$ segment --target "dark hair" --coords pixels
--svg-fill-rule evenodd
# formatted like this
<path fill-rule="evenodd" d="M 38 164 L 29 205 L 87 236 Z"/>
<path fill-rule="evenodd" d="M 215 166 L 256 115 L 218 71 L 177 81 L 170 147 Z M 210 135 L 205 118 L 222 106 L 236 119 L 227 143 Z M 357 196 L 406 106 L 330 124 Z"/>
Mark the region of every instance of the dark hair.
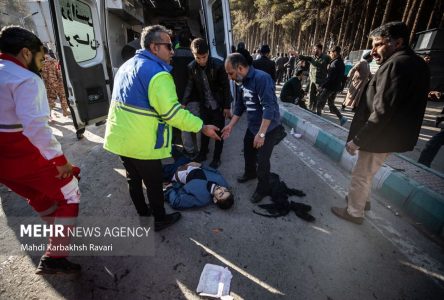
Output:
<path fill-rule="evenodd" d="M 330 50 L 332 52 L 336 52 L 338 55 L 341 54 L 341 47 L 339 46 L 332 46 Z"/>
<path fill-rule="evenodd" d="M 36 53 L 40 51 L 43 44 L 37 36 L 31 32 L 19 26 L 15 25 L 10 25 L 2 28 L 0 32 L 0 52 L 10 54 L 15 56 L 24 48 L 28 48 L 32 53 Z"/>
<path fill-rule="evenodd" d="M 409 39 L 409 31 L 405 23 L 398 21 L 394 21 L 396 22 L 390 22 L 383 25 L 375 29 L 369 33 L 369 38 L 375 37 L 379 37 L 391 39 L 395 39 L 402 38 L 403 40 L 403 44 L 405 45 L 408 43 Z"/>
<path fill-rule="evenodd" d="M 49 53 L 49 49 L 45 46 L 43 46 L 44 54 L 48 54 Z"/>
<path fill-rule="evenodd" d="M 189 48 L 190 46 L 192 36 L 190 31 L 187 29 L 183 30 L 178 34 L 178 39 L 180 47 L 182 47 Z"/>
<path fill-rule="evenodd" d="M 245 43 L 243 42 L 239 42 L 237 46 L 238 51 L 240 49 L 245 49 Z"/>
<path fill-rule="evenodd" d="M 323 49 L 323 45 L 320 43 L 319 43 L 315 45 L 315 47 L 321 50 Z"/>
<path fill-rule="evenodd" d="M 221 201 L 217 201 L 216 204 L 218 207 L 224 210 L 231 208 L 234 203 L 234 196 L 230 189 L 228 190 L 230 194 L 225 200 Z"/>
<path fill-rule="evenodd" d="M 193 53 L 196 53 L 200 55 L 206 54 L 209 52 L 209 48 L 207 43 L 204 39 L 200 38 L 195 38 L 191 43 L 191 49 Z"/>
<path fill-rule="evenodd" d="M 169 35 L 173 33 L 165 27 L 161 25 L 153 25 L 143 28 L 141 35 L 141 47 L 149 50 L 149 46 L 151 43 L 162 42 L 161 37 L 161 33 L 165 33 Z"/>
<path fill-rule="evenodd" d="M 238 53 L 231 53 L 233 54 L 229 54 L 226 59 L 226 62 L 229 62 L 235 70 L 239 65 L 241 66 L 246 67 L 248 66 L 248 63 L 246 59 L 242 54 Z"/>
<path fill-rule="evenodd" d="M 301 69 L 296 72 L 296 76 L 299 76 L 303 74 L 304 70 Z"/>

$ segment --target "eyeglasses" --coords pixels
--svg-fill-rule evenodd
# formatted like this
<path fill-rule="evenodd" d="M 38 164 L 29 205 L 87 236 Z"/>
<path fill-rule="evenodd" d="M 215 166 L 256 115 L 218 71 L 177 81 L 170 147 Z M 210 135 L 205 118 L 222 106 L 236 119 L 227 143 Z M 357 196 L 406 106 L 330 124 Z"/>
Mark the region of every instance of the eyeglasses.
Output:
<path fill-rule="evenodd" d="M 155 43 L 155 45 L 165 45 L 170 52 L 172 49 L 172 44 L 170 43 Z"/>

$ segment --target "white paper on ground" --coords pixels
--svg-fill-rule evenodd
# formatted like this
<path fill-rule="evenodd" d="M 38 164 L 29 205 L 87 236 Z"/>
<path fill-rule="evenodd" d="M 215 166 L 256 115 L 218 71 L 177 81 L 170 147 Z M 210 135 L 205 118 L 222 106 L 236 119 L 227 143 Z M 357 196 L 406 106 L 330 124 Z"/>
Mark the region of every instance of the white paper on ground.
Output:
<path fill-rule="evenodd" d="M 206 264 L 201 274 L 200 278 L 196 292 L 201 296 L 205 296 L 219 298 L 225 296 L 229 296 L 230 286 L 232 275 L 228 269 L 221 266 L 210 264 Z M 227 299 L 226 297 L 223 299 Z"/>

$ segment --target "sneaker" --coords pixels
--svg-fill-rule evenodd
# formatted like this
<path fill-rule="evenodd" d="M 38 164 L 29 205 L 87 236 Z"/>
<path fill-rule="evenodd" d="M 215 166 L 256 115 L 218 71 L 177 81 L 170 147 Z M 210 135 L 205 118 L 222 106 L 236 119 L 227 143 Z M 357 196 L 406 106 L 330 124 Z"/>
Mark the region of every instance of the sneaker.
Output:
<path fill-rule="evenodd" d="M 341 117 L 340 121 L 340 125 L 342 126 L 349 120 L 347 118 L 343 117 Z"/>
<path fill-rule="evenodd" d="M 69 261 L 64 257 L 60 258 L 54 258 L 43 255 L 41 259 L 36 271 L 36 274 L 40 275 L 47 274 L 70 274 L 79 273 L 81 270 L 81 265 L 73 263 Z"/>
<path fill-rule="evenodd" d="M 266 195 L 261 194 L 256 191 L 255 191 L 251 198 L 250 197 L 250 202 L 255 203 L 257 203 L 261 201 L 265 196 Z"/>
<path fill-rule="evenodd" d="M 248 174 L 244 173 L 244 174 L 238 177 L 237 179 L 238 183 L 244 183 L 250 180 L 257 178 L 257 175 L 255 174 Z"/>
<path fill-rule="evenodd" d="M 359 225 L 363 223 L 364 219 L 363 217 L 356 217 L 352 216 L 348 213 L 347 208 L 332 207 L 331 210 L 333 213 L 334 214 L 340 218 Z"/>
<path fill-rule="evenodd" d="M 154 228 L 155 232 L 157 232 L 166 228 L 172 225 L 178 221 L 181 217 L 181 214 L 178 212 L 173 212 L 175 213 L 167 214 L 166 214 L 162 220 L 155 220 Z"/>
<path fill-rule="evenodd" d="M 219 159 L 213 159 L 213 160 L 209 165 L 210 167 L 214 169 L 218 169 L 218 168 L 221 164 L 221 160 Z"/>

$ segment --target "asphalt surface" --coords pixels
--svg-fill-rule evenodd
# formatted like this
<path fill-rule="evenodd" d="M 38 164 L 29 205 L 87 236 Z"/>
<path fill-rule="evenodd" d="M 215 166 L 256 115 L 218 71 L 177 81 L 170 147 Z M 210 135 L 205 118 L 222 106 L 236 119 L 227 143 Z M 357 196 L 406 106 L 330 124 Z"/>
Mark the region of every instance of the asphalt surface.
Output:
<path fill-rule="evenodd" d="M 276 147 L 271 159 L 272 169 L 291 187 L 303 190 L 308 196 L 301 198 L 292 196 L 291 200 L 310 204 L 316 221 L 308 224 L 293 213 L 276 219 L 265 218 L 252 213 L 257 207 L 248 201 L 254 190 L 256 181 L 238 185 L 235 179 L 243 170 L 242 139 L 246 124 L 244 118 L 225 144 L 220 170 L 232 187 L 236 197 L 234 207 L 228 211 L 223 211 L 214 206 L 184 211 L 182 220 L 176 225 L 154 235 L 155 255 L 126 257 L 73 257 L 72 260 L 82 264 L 84 270 L 80 276 L 40 276 L 33 274 L 39 258 L 26 255 L 12 256 L 7 253 L 0 253 L 0 299 L 199 299 L 195 292 L 204 264 L 210 263 L 228 267 L 232 273 L 231 294 L 235 299 L 444 299 L 444 255 L 440 246 L 416 230 L 410 221 L 380 199 L 372 198 L 372 208 L 362 226 L 352 224 L 337 218 L 330 211 L 330 206 L 345 206 L 344 198 L 349 180 L 340 168 L 301 140 L 289 136 Z M 52 126 L 68 157 L 82 169 L 80 185 L 82 196 L 80 214 L 84 216 L 137 216 L 129 198 L 122 166 L 118 158 L 102 149 L 104 127 L 90 127 L 81 141 L 76 140 L 72 125 L 67 118 L 57 117 Z M 23 199 L 1 186 L 0 191 L 2 216 L 6 218 L 34 214 Z M 1 228 L 0 232 L 7 232 L 10 228 Z M 268 197 L 263 202 L 270 202 Z"/>

